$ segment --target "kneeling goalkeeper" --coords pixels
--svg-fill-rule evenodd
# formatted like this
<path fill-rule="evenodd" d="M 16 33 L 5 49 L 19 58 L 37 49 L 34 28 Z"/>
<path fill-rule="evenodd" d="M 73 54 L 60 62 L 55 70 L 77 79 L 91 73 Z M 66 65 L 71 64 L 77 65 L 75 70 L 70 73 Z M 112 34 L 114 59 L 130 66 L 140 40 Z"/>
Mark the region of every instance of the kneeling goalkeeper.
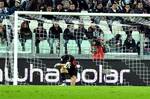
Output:
<path fill-rule="evenodd" d="M 74 85 L 73 86 L 76 84 L 77 74 L 77 68 L 76 64 L 77 66 L 77 62 L 74 57 L 75 56 L 69 55 L 63 55 L 61 58 L 61 62 L 56 64 L 55 67 L 59 67 L 61 79 L 61 82 L 65 83 L 66 79 L 66 76 L 69 75 L 70 77 L 70 81 L 71 79 L 70 85 Z"/>

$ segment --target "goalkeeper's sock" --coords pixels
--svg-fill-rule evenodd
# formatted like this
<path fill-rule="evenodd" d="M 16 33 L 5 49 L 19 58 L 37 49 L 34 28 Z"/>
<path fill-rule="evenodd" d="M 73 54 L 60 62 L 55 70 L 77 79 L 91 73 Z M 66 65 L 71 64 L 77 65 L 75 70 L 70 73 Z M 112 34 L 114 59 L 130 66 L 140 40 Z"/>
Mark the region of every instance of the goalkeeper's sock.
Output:
<path fill-rule="evenodd" d="M 59 74 L 61 75 L 61 81 L 62 83 L 66 81 L 66 74 L 64 73 Z"/>
<path fill-rule="evenodd" d="M 66 83 L 63 83 L 59 86 L 67 86 L 67 84 Z"/>

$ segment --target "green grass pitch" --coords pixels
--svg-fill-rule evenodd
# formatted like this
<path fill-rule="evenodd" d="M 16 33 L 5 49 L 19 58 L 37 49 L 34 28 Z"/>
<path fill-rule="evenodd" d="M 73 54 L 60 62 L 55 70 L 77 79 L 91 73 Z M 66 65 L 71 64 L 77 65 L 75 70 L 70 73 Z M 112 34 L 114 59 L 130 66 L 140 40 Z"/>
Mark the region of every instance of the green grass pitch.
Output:
<path fill-rule="evenodd" d="M 145 87 L 139 86 L 141 87 L 129 86 L 0 86 L 0 99 L 150 99 L 150 87 Z"/>

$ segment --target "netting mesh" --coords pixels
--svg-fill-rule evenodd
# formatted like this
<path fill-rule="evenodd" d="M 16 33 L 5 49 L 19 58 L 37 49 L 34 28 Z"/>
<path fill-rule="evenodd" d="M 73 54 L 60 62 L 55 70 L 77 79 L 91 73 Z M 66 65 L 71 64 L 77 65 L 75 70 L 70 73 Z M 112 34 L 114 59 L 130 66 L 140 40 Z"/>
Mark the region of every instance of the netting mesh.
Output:
<path fill-rule="evenodd" d="M 149 68 L 147 64 L 143 63 L 139 57 L 144 54 L 145 55 L 149 55 L 149 36 L 147 35 L 149 28 L 149 18 L 129 17 L 113 17 L 99 16 L 95 17 L 89 16 L 64 16 L 56 15 L 58 16 L 46 15 L 29 15 L 23 14 L 25 15 L 19 15 L 18 24 L 18 32 L 19 36 L 18 43 L 18 59 L 22 58 L 26 59 L 26 62 L 33 65 L 34 68 L 39 68 L 43 70 L 44 76 L 47 72 L 46 69 L 47 67 L 41 58 L 58 58 L 62 55 L 67 54 L 71 54 L 78 58 L 87 59 L 91 59 L 95 65 L 103 65 L 103 75 L 110 73 L 109 69 L 113 69 L 112 68 L 107 60 L 108 59 L 121 59 L 124 64 L 132 71 L 145 83 L 149 85 L 150 81 L 150 77 Z M 13 45 L 12 47 L 13 41 L 13 37 L 11 34 L 12 30 L 8 28 L 14 28 L 9 26 L 6 29 L 7 39 L 5 45 L 0 45 L 0 50 L 6 54 L 6 64 L 5 66 L 10 68 L 10 77 L 13 73 Z M 123 84 L 117 83 L 115 85 L 130 85 L 129 80 L 128 82 L 125 78 Z M 91 83 L 85 83 L 81 81 L 82 85 L 96 85 L 95 83 L 89 84 Z M 29 82 L 21 82 L 18 84 L 26 84 Z M 79 72 L 82 72 L 84 68 L 80 68 Z M 144 39 L 141 38 L 141 34 L 144 34 Z M 44 82 L 48 84 L 53 85 L 53 83 L 47 83 L 45 80 Z M 90 75 L 87 74 L 87 79 L 89 78 Z M 96 52 L 98 48 L 100 52 Z M 20 78 L 24 77 L 21 74 Z M 109 78 L 112 79 L 114 78 Z"/>
<path fill-rule="evenodd" d="M 92 20 L 90 20 L 90 16 L 84 17 L 69 17 L 57 16 L 56 19 L 44 21 L 42 20 L 37 20 L 40 19 L 36 17 L 32 18 L 35 20 L 30 20 L 30 25 L 32 30 L 35 34 L 35 38 L 39 38 L 38 34 L 42 36 L 40 36 L 40 45 L 36 46 L 36 40 L 35 42 L 35 46 L 40 48 L 35 48 L 37 54 L 38 53 L 44 53 L 56 54 L 60 55 L 60 50 L 62 50 L 62 54 L 69 54 L 78 55 L 76 54 L 86 55 L 86 53 L 89 57 L 94 53 L 91 53 L 92 43 L 93 43 L 93 39 L 99 39 L 101 40 L 95 42 L 98 42 L 105 47 L 105 53 L 112 53 L 108 56 L 111 57 L 116 56 L 119 57 L 121 53 L 128 53 L 131 54 L 131 56 L 129 55 L 131 58 L 133 53 L 133 55 L 137 55 L 141 51 L 138 51 L 138 45 L 137 45 L 140 40 L 140 34 L 142 31 L 138 28 L 142 27 L 140 25 L 136 23 L 133 24 L 137 19 L 132 18 L 131 22 L 127 24 L 128 23 L 123 23 L 123 21 L 129 21 L 129 19 L 117 17 L 92 17 Z M 133 60 L 131 65 L 130 63 L 131 59 L 127 56 L 123 54 L 123 58 L 122 60 L 124 63 L 124 59 L 127 66 L 128 64 L 130 68 L 138 74 L 140 78 L 141 79 L 148 84 L 149 83 L 149 79 L 147 76 L 148 67 L 144 66 L 144 64 L 140 60 L 135 62 L 136 58 L 133 56 Z M 106 63 L 104 56 L 103 58 L 100 58 L 93 59 L 93 63 L 94 61 L 96 65 L 102 64 L 104 66 L 103 69 L 104 74 L 106 74 L 110 72 L 106 69 L 111 69 L 111 65 L 110 67 L 107 61 Z M 38 27 L 41 22 L 42 24 L 42 30 L 41 30 L 43 34 L 39 34 L 37 30 L 39 29 Z M 44 68 L 44 67 L 41 61 L 39 65 L 39 62 L 34 62 L 34 64 L 37 64 L 37 67 Z M 123 85 L 129 85 L 129 82 L 124 79 L 124 81 Z M 127 39 L 128 37 L 131 42 L 131 46 Z M 98 57 L 101 57 L 101 55 L 98 55 Z M 87 78 L 89 78 L 89 75 L 87 75 Z M 119 53 L 119 55 L 117 56 L 117 53 Z M 88 84 L 84 83 L 82 83 L 86 85 Z M 116 54 L 111 54 L 114 53 Z M 109 78 L 112 79 L 114 78 Z M 90 84 L 93 85 L 95 84 Z"/>
<path fill-rule="evenodd" d="M 139 50 L 137 48 L 137 44 L 139 43 L 140 39 L 140 33 L 142 33 L 141 28 L 140 30 L 141 26 L 139 23 L 133 23 L 132 20 L 127 25 L 126 21 L 130 21 L 125 18 L 119 17 L 118 17 L 110 19 L 112 17 L 106 18 L 108 17 L 102 17 L 94 18 L 94 19 L 89 16 L 85 17 L 74 16 L 75 18 L 65 16 L 65 17 L 60 16 L 56 16 L 56 17 L 50 20 L 44 19 L 46 18 L 40 19 L 36 16 L 36 17 L 27 16 L 29 17 L 25 17 L 21 18 L 20 16 L 20 24 L 25 22 L 25 20 L 29 22 L 29 27 L 32 33 L 34 33 L 35 38 L 35 42 L 30 41 L 31 37 L 26 41 L 22 41 L 21 43 L 22 49 L 20 46 L 20 50 L 21 50 L 21 48 L 23 53 L 25 49 L 23 46 L 23 42 L 26 42 L 30 44 L 26 44 L 29 45 L 32 43 L 34 43 L 36 47 L 35 49 L 31 49 L 31 46 L 30 47 L 28 51 L 30 52 L 34 50 L 35 50 L 36 53 L 45 53 L 56 54 L 60 54 L 60 45 L 61 47 L 62 54 L 66 53 L 71 54 L 87 54 L 91 53 L 90 51 L 93 39 L 102 39 L 104 40 L 104 44 L 106 47 L 106 51 L 109 52 L 116 52 L 120 53 L 125 52 L 138 52 L 139 54 Z M 134 39 L 133 43 L 134 43 L 131 49 L 129 47 L 131 46 L 126 46 L 127 41 L 125 43 L 127 36 L 128 38 L 130 37 Z M 41 29 L 41 33 L 39 33 L 40 27 Z M 42 25 L 43 26 L 38 26 L 38 25 Z M 91 18 L 91 20 L 88 19 Z"/>
<path fill-rule="evenodd" d="M 0 25 L 1 23 L 0 29 L 1 27 L 0 34 L 0 50 L 1 58 L 5 58 L 5 61 L 4 68 L 7 68 L 8 69 L 7 73 L 8 72 L 7 78 L 10 78 L 10 81 L 6 81 L 3 83 L 7 84 L 11 84 L 13 80 L 11 79 L 13 79 L 14 63 L 14 56 L 13 52 L 14 54 L 13 45 L 13 25 L 14 21 L 13 23 L 14 18 L 13 16 L 3 15 L 1 15 L 1 20 Z"/>

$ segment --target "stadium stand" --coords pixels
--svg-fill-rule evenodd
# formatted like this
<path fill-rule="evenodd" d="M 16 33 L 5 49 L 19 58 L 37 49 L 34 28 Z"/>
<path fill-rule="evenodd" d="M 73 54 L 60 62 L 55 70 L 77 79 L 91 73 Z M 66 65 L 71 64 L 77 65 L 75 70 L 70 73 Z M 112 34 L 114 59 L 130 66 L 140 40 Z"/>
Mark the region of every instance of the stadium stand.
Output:
<path fill-rule="evenodd" d="M 116 19 L 109 17 L 104 20 L 97 17 L 82 17 L 82 22 L 74 22 L 72 23 L 68 22 L 68 20 L 64 20 L 59 16 L 39 16 L 43 19 L 47 21 L 48 22 L 43 23 L 43 28 L 45 29 L 46 37 L 48 34 L 50 39 L 52 35 L 54 37 L 53 41 L 47 41 L 47 38 L 41 40 L 41 42 L 36 49 L 37 49 L 36 53 L 53 53 L 58 54 L 59 52 L 59 42 L 55 34 L 54 36 L 51 29 L 54 22 L 51 20 L 57 20 L 57 23 L 62 30 L 59 31 L 60 34 L 63 33 L 64 35 L 64 29 L 65 31 L 69 24 L 73 24 L 73 30 L 74 30 L 72 35 L 66 39 L 65 37 L 63 38 L 65 43 L 64 48 L 65 46 L 65 52 L 63 53 L 71 53 L 86 54 L 91 53 L 90 50 L 92 39 L 99 39 L 96 37 L 100 37 L 106 41 L 106 45 L 108 45 L 107 50 L 107 52 L 111 52 L 113 51 L 109 49 L 113 45 L 116 52 L 116 46 L 118 47 L 117 43 L 119 43 L 119 48 L 121 48 L 119 52 L 126 52 L 122 49 L 127 46 L 126 45 L 125 41 L 129 36 L 133 38 L 135 43 L 133 49 L 135 49 L 134 52 L 138 52 L 138 43 L 140 39 L 140 32 L 136 27 L 130 28 L 128 32 L 126 28 L 120 25 L 121 26 L 116 26 L 113 24 L 121 24 L 123 20 L 119 19 Z M 147 0 L 0 0 L 0 9 L 1 19 L 0 34 L 1 32 L 0 39 L 0 51 L 3 52 L 5 48 L 5 46 L 2 33 L 4 34 L 6 33 L 4 21 L 5 21 L 4 14 L 10 15 L 14 13 L 14 11 L 39 11 L 60 12 L 70 12 L 93 13 L 91 12 L 100 13 L 149 13 L 149 10 L 148 10 L 150 6 Z M 27 52 L 25 51 L 31 52 L 32 48 L 32 42 L 31 37 L 26 39 L 25 34 L 20 34 L 21 40 L 19 40 L 20 42 L 20 52 Z M 148 33 L 149 27 L 143 26 L 144 27 L 142 32 L 145 33 L 147 39 L 146 40 L 145 46 L 146 54 L 149 50 L 149 44 L 150 34 Z M 32 17 L 30 22 L 27 24 L 29 24 L 30 32 L 35 32 L 35 28 L 38 26 L 38 22 L 33 19 L 37 17 L 36 16 L 34 18 Z M 116 39 L 115 37 L 120 34 L 121 40 L 121 41 L 117 42 L 118 38 Z M 85 24 L 90 22 L 91 25 L 85 25 Z M 80 27 L 84 26 L 84 29 L 80 28 Z M 92 35 L 88 34 L 92 31 Z M 20 22 L 20 27 L 23 22 Z M 77 17 L 75 17 L 75 19 L 80 19 Z M 78 27 L 79 23 L 82 24 Z"/>

